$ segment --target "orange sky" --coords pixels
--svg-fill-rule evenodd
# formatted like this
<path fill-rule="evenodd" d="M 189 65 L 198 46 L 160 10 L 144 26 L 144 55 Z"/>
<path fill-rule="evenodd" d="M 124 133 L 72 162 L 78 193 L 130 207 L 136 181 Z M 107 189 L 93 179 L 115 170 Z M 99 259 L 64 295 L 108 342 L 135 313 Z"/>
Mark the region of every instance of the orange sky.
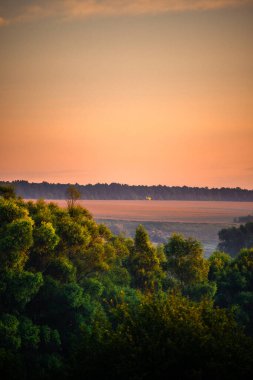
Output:
<path fill-rule="evenodd" d="M 0 180 L 24 179 L 34 181 L 93 183 L 100 182 L 118 182 L 132 184 L 157 184 L 219 187 L 223 186 L 253 188 L 253 1 L 221 0 L 181 0 L 137 1 L 95 0 L 15 0 L 0 7 L 0 108 L 1 118 L 0 159 Z"/>

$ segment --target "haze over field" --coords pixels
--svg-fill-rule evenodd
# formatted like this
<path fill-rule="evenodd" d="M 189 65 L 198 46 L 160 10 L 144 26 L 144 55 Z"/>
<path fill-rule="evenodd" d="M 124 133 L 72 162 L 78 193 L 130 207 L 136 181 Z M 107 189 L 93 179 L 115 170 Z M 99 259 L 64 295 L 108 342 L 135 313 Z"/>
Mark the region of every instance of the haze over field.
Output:
<path fill-rule="evenodd" d="M 106 219 L 132 221 L 151 221 L 193 223 L 233 223 L 234 219 L 240 217 L 253 213 L 253 202 L 229 202 L 189 201 L 154 201 L 124 200 L 78 200 L 78 204 L 88 209 L 96 219 Z M 67 207 L 66 201 L 62 200 L 48 200 L 48 202 L 53 202 L 62 207 Z"/>
<path fill-rule="evenodd" d="M 196 237 L 203 245 L 206 257 L 216 250 L 219 241 L 218 234 L 221 229 L 239 225 L 235 221 L 239 218 L 253 213 L 253 202 L 191 201 L 167 201 L 127 200 L 78 200 L 78 205 L 87 208 L 97 222 L 102 223 L 109 227 L 112 232 L 117 235 L 123 234 L 128 237 L 134 237 L 136 229 L 141 222 L 149 234 L 151 241 L 155 243 L 166 243 L 169 237 L 176 232 L 188 237 Z M 66 200 L 47 200 L 48 203 L 53 202 L 66 209 L 67 204 Z"/>
<path fill-rule="evenodd" d="M 253 0 L 223 0 L 219 1 L 187 0 L 134 1 L 96 0 L 15 0 L 0 2 L 0 110 L 1 114 L 0 173 L 2 180 L 26 179 L 32 181 L 68 182 L 76 183 L 116 182 L 134 184 L 157 184 L 219 187 L 224 186 L 253 188 L 253 90 Z"/>

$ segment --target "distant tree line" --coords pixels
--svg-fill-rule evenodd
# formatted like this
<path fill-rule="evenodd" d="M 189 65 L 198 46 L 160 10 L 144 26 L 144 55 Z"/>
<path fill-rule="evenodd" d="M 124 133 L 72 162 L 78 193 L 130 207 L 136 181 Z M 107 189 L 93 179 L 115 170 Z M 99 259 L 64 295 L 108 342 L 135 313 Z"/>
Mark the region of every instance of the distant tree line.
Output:
<path fill-rule="evenodd" d="M 237 223 L 244 223 L 253 222 L 253 215 L 246 215 L 248 216 L 243 216 L 234 218 L 234 222 Z"/>
<path fill-rule="evenodd" d="M 238 187 L 236 188 L 218 188 L 178 186 L 164 186 L 160 185 L 154 186 L 132 186 L 125 184 L 114 183 L 108 184 L 99 184 L 92 185 L 91 184 L 83 185 L 75 184 L 75 188 L 80 192 L 80 199 L 97 199 L 108 200 L 112 199 L 119 200 L 141 200 L 150 197 L 154 200 L 174 200 L 229 201 L 253 201 L 253 190 L 242 189 Z M 27 199 L 37 199 L 41 198 L 48 199 L 66 199 L 66 192 L 70 184 L 58 184 L 45 182 L 39 183 L 32 183 L 22 180 L 18 180 L 10 182 L 0 181 L 0 185 L 10 185 L 14 186 L 17 195 Z"/>

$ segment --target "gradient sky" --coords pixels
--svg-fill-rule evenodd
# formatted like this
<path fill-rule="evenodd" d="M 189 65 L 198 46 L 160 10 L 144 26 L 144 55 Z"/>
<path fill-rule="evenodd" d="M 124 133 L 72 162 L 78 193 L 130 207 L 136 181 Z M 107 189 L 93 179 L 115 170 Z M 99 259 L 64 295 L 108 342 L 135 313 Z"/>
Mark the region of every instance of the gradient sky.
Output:
<path fill-rule="evenodd" d="M 31 181 L 68 182 L 75 183 L 118 182 L 132 184 L 150 184 L 253 188 L 253 1 L 232 0 L 56 0 L 6 0 L 0 2 L 0 180 L 24 179 Z"/>

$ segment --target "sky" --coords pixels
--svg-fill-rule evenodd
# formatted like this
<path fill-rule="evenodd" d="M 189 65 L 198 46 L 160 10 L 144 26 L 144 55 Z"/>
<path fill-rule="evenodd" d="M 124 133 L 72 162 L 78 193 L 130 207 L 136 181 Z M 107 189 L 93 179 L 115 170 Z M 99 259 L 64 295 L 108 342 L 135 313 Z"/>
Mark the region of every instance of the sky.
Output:
<path fill-rule="evenodd" d="M 114 182 L 144 185 L 231 187 L 253 188 L 253 0 L 28 0 L 0 0 L 0 180 L 28 180 L 32 182 L 77 183 L 109 183 Z"/>

